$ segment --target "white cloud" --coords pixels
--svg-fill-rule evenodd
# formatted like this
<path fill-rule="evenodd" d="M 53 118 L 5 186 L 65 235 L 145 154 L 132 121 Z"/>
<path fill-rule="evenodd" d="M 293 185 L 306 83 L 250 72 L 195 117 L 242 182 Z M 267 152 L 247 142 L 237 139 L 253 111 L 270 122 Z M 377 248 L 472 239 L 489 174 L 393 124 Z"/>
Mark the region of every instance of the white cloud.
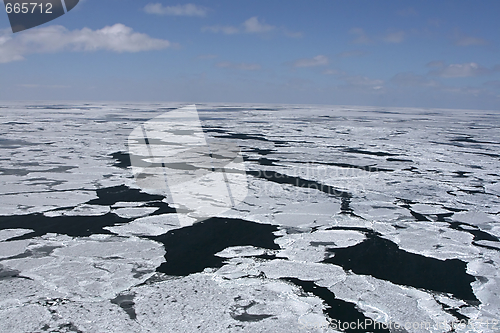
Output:
<path fill-rule="evenodd" d="M 258 34 L 262 34 L 277 30 L 282 32 L 286 36 L 292 38 L 299 38 L 304 35 L 300 32 L 292 32 L 283 27 L 277 28 L 276 26 L 270 25 L 259 20 L 258 17 L 255 16 L 248 19 L 238 26 L 224 26 L 218 25 L 210 26 L 206 26 L 201 29 L 202 32 L 222 33 L 229 35 L 241 33 Z"/>
<path fill-rule="evenodd" d="M 471 77 L 473 77 L 488 74 L 492 72 L 492 70 L 480 66 L 476 63 L 472 62 L 471 63 L 455 64 L 451 64 L 445 67 L 443 67 L 437 70 L 432 71 L 430 74 L 446 78 Z"/>
<path fill-rule="evenodd" d="M 41 28 L 36 28 L 14 36 L 11 34 L 0 31 L 0 63 L 5 63 L 24 59 L 24 55 L 39 53 L 52 53 L 65 51 L 88 52 L 103 50 L 111 51 L 120 53 L 127 52 L 135 52 L 164 49 L 172 45 L 166 40 L 152 38 L 145 34 L 134 32 L 133 29 L 122 24 L 116 24 L 97 30 L 93 30 L 86 28 L 71 31 L 62 26 L 55 25 Z"/>
<path fill-rule="evenodd" d="M 371 79 L 367 77 L 363 76 L 356 75 L 354 76 L 346 76 L 342 78 L 345 82 L 351 85 L 360 86 L 373 86 L 374 89 L 378 89 L 382 88 L 384 81 L 376 79 Z"/>
<path fill-rule="evenodd" d="M 440 19 L 434 18 L 427 20 L 427 23 L 429 26 L 438 28 L 445 22 Z"/>
<path fill-rule="evenodd" d="M 201 54 L 203 55 L 199 55 L 197 58 L 202 60 L 209 59 L 214 59 L 218 57 L 217 55 L 213 54 Z"/>
<path fill-rule="evenodd" d="M 12 34 L 9 34 L 9 33 L 11 29 L 1 29 L 0 32 L 0 46 L 4 44 L 10 40 L 12 39 Z"/>
<path fill-rule="evenodd" d="M 324 70 L 322 73 L 326 75 L 339 75 L 343 73 L 335 69 L 326 69 L 328 70 Z"/>
<path fill-rule="evenodd" d="M 482 45 L 486 45 L 487 43 L 487 41 L 481 38 L 474 37 L 470 36 L 462 36 L 455 41 L 455 45 L 460 46 L 467 46 Z"/>
<path fill-rule="evenodd" d="M 323 55 L 319 55 L 312 58 L 299 59 L 292 65 L 295 67 L 308 67 L 323 66 L 328 64 L 328 58 Z"/>
<path fill-rule="evenodd" d="M 344 84 L 337 87 L 344 89 L 353 89 L 359 91 L 375 91 L 379 93 L 385 91 L 384 82 L 383 80 L 376 79 L 372 79 L 365 76 L 357 75 L 350 75 L 343 71 L 334 69 L 325 69 L 322 73 L 326 75 L 334 75 L 336 79 L 344 82 Z"/>
<path fill-rule="evenodd" d="M 424 76 L 415 74 L 410 72 L 406 72 L 404 73 L 400 73 L 396 74 L 392 79 L 391 77 L 391 82 L 399 86 L 407 86 L 412 87 L 416 86 L 429 87 L 436 87 L 440 84 L 434 80 L 429 79 Z"/>
<path fill-rule="evenodd" d="M 399 31 L 397 32 L 393 32 L 389 33 L 383 37 L 384 42 L 389 43 L 400 43 L 404 41 L 405 37 L 405 32 L 403 31 Z"/>
<path fill-rule="evenodd" d="M 441 61 L 432 61 L 428 63 L 427 62 L 426 67 L 435 68 L 440 68 L 444 67 L 444 63 Z"/>
<path fill-rule="evenodd" d="M 252 33 L 261 33 L 270 31 L 275 29 L 275 27 L 271 25 L 266 24 L 262 22 L 259 22 L 258 18 L 256 16 L 250 18 L 243 23 L 244 28 L 245 32 Z"/>
<path fill-rule="evenodd" d="M 415 9 L 410 7 L 411 8 L 408 8 L 400 10 L 397 11 L 397 15 L 405 17 L 414 16 L 418 16 L 418 13 Z"/>
<path fill-rule="evenodd" d="M 228 35 L 235 34 L 239 33 L 240 32 L 239 28 L 231 26 L 221 26 L 215 25 L 217 26 L 206 26 L 202 28 L 202 32 L 223 33 Z"/>
<path fill-rule="evenodd" d="M 259 70 L 261 69 L 261 65 L 254 63 L 239 63 L 225 62 L 221 62 L 216 64 L 217 67 L 222 68 L 226 68 L 242 70 L 253 71 Z"/>
<path fill-rule="evenodd" d="M 286 36 L 292 38 L 299 38 L 303 37 L 303 33 L 301 32 L 294 32 L 290 31 L 285 28 L 283 28 L 283 31 Z"/>
<path fill-rule="evenodd" d="M 337 78 L 345 83 L 336 87 L 344 91 L 348 91 L 362 93 L 368 93 L 383 94 L 387 92 L 386 88 L 383 80 L 375 79 L 371 79 L 365 76 L 357 75 L 349 75 L 345 74 Z"/>
<path fill-rule="evenodd" d="M 489 81 L 484 83 L 483 85 L 489 87 L 500 89 L 500 80 L 492 80 L 494 81 Z"/>
<path fill-rule="evenodd" d="M 206 16 L 207 12 L 206 8 L 192 4 L 179 5 L 173 6 L 164 6 L 159 3 L 151 3 L 144 6 L 144 11 L 149 14 L 163 15 L 180 16 L 196 16 L 201 17 Z"/>
<path fill-rule="evenodd" d="M 477 97 L 478 96 L 486 92 L 485 90 L 473 87 L 452 87 L 446 86 L 442 88 L 442 91 L 454 94 L 461 95 L 472 95 Z"/>
<path fill-rule="evenodd" d="M 367 53 L 366 51 L 356 50 L 351 50 L 353 51 L 348 51 L 342 52 L 336 55 L 339 57 L 344 58 L 357 57 L 366 55 Z"/>
<path fill-rule="evenodd" d="M 460 46 L 465 47 L 472 46 L 485 45 L 489 44 L 488 41 L 482 38 L 468 35 L 462 32 L 460 29 L 456 28 L 454 31 L 454 43 L 456 46 Z"/>
<path fill-rule="evenodd" d="M 364 29 L 357 27 L 349 30 L 349 34 L 355 37 L 351 42 L 353 44 L 366 44 L 364 45 L 382 42 L 389 43 L 400 43 L 404 41 L 407 35 L 407 32 L 401 30 L 399 31 L 388 31 L 386 34 L 373 36 L 373 34 L 371 37 L 366 33 Z"/>
<path fill-rule="evenodd" d="M 58 89 L 67 88 L 71 88 L 71 86 L 65 85 L 50 85 L 32 84 L 17 84 L 18 87 L 27 88 L 43 88 Z"/>
<path fill-rule="evenodd" d="M 370 39 L 362 28 L 353 28 L 348 32 L 352 35 L 356 36 L 356 37 L 352 42 L 352 43 L 357 44 L 369 44 L 372 42 L 371 39 Z"/>

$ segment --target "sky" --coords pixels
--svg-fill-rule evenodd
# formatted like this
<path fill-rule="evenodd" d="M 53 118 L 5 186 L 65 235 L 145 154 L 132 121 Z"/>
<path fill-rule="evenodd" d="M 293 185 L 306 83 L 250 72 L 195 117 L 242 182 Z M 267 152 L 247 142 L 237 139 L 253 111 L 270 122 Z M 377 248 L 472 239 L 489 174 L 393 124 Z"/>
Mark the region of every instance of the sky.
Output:
<path fill-rule="evenodd" d="M 56 100 L 81 101 L 142 101 L 314 104 L 343 105 L 364 105 L 388 107 L 458 108 L 500 110 L 500 0 L 406 1 L 317 0 L 313 1 L 244 0 L 180 1 L 154 0 L 81 0 L 71 12 L 41 26 L 13 34 L 6 13 L 0 13 L 0 101 Z"/>

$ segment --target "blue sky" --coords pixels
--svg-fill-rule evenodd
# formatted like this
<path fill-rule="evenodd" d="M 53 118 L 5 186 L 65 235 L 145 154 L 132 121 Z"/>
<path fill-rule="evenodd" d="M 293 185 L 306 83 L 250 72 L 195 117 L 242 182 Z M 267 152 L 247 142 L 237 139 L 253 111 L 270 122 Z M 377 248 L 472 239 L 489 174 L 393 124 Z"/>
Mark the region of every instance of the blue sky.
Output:
<path fill-rule="evenodd" d="M 55 20 L 33 29 L 12 34 L 6 14 L 0 15 L 0 100 L 157 101 L 326 104 L 489 109 L 498 110 L 500 106 L 500 1 L 294 1 L 235 1 L 97 0 L 83 0 L 74 10 Z"/>

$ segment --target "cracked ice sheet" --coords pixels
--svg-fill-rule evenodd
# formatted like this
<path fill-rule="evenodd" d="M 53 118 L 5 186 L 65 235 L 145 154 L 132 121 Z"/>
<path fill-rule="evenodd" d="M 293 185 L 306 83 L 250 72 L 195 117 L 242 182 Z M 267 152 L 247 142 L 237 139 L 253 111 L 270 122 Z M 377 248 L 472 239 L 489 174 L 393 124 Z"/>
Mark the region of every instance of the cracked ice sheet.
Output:
<path fill-rule="evenodd" d="M 371 200 L 363 201 L 354 199 L 355 201 L 350 205 L 358 215 L 368 220 L 382 220 L 386 222 L 397 222 L 400 220 L 414 220 L 408 210 L 400 207 L 390 202 L 386 201 L 380 201 L 380 197 L 375 200 Z"/>
<path fill-rule="evenodd" d="M 119 139 L 120 135 L 126 136 L 130 122 L 126 119 L 119 121 L 109 121 L 107 116 L 113 108 L 120 108 L 112 105 L 108 106 L 103 105 L 91 110 L 60 110 L 54 111 L 41 108 L 35 110 L 18 106 L 15 112 L 7 114 L 2 112 L 0 131 L 4 140 L 10 140 L 21 144 L 2 147 L 2 156 L 8 156 L 8 159 L 0 159 L 0 180 L 3 185 L 1 191 L 16 192 L 31 192 L 35 189 L 30 179 L 46 179 L 37 185 L 38 190 L 51 190 L 94 189 L 103 182 L 102 175 L 112 175 L 109 179 L 121 180 L 128 175 L 125 171 L 115 168 L 107 156 L 111 152 L 125 150 L 124 141 Z M 14 165 L 18 174 L 28 174 L 22 177 L 12 177 L 1 173 L 2 168 L 12 169 Z M 20 123 L 19 119 L 26 119 Z M 51 170 L 60 170 L 55 173 Z"/>
<path fill-rule="evenodd" d="M 388 322 L 399 323 L 402 327 L 406 323 L 431 323 L 431 328 L 443 323 L 449 323 L 457 320 L 449 314 L 443 312 L 441 307 L 433 298 L 431 294 L 414 288 L 395 285 L 389 282 L 377 279 L 370 276 L 360 276 L 352 274 L 348 274 L 345 280 L 328 288 L 334 292 L 337 297 L 355 303 L 368 316 L 375 320 L 388 323 Z M 443 332 L 440 330 L 414 329 L 409 332 Z"/>
<path fill-rule="evenodd" d="M 471 260 L 479 255 L 483 250 L 476 247 L 471 244 L 473 237 L 471 234 L 450 229 L 448 223 L 440 222 L 404 222 L 405 229 L 397 229 L 382 222 L 373 223 L 373 229 L 382 233 L 385 238 L 393 241 L 398 244 L 399 248 L 413 253 L 440 259 L 449 259 L 458 258 L 465 261 Z"/>
<path fill-rule="evenodd" d="M 471 211 L 469 212 L 462 212 L 454 214 L 453 219 L 462 222 L 478 226 L 483 230 L 491 230 L 494 226 L 500 224 L 491 216 L 492 215 L 477 211 Z"/>
<path fill-rule="evenodd" d="M 278 225 L 296 227 L 308 227 L 316 225 L 322 225 L 333 223 L 333 216 L 340 211 L 340 200 L 332 197 L 322 192 L 312 189 L 302 188 L 290 185 L 275 184 L 268 181 L 248 176 L 249 191 L 246 198 L 232 209 L 218 215 L 218 216 L 241 218 L 247 220 Z"/>
<path fill-rule="evenodd" d="M 403 325 L 408 322 L 427 322 L 433 325 L 451 322 L 457 319 L 443 312 L 440 305 L 435 301 L 432 295 L 414 288 L 400 286 L 368 276 L 359 276 L 344 272 L 340 266 L 317 263 L 281 260 L 263 261 L 257 261 L 251 258 L 233 258 L 215 273 L 222 282 L 229 280 L 233 283 L 240 283 L 250 277 L 257 277 L 263 272 L 268 279 L 277 279 L 285 277 L 294 277 L 304 280 L 313 280 L 319 286 L 326 287 L 334 293 L 336 298 L 356 304 L 364 314 L 374 320 L 387 323 L 391 322 Z M 428 332 L 428 330 L 409 330 L 413 332 Z M 441 332 L 441 330 L 430 330 L 434 332 Z M 477 310 L 472 312 L 477 315 Z"/>
<path fill-rule="evenodd" d="M 488 260 L 478 258 L 468 263 L 467 270 L 468 273 L 480 277 L 476 282 L 472 283 L 474 293 L 481 302 L 482 303 L 480 307 L 481 312 L 473 317 L 486 319 L 496 319 L 500 318 L 500 279 L 498 276 L 498 272 L 500 268 L 499 262 L 492 259 L 498 258 L 498 252 L 494 251 L 490 251 L 487 255 L 491 258 Z"/>
<path fill-rule="evenodd" d="M 0 331 L 14 333 L 39 332 L 43 331 L 56 332 L 69 332 L 79 330 L 85 332 L 132 332 L 128 329 L 132 323 L 123 310 L 106 299 L 89 299 L 74 297 L 70 297 L 65 293 L 51 288 L 40 281 L 15 278 L 2 281 L 0 285 L 0 293 L 5 296 L 0 301 Z"/>
<path fill-rule="evenodd" d="M 32 248 L 41 247 L 50 247 L 55 248 L 45 256 L 28 256 L 17 259 L 3 260 L 2 264 L 10 269 L 19 270 L 23 276 L 28 277 L 43 284 L 49 288 L 76 299 L 111 299 L 116 294 L 147 279 L 163 261 L 164 248 L 155 242 L 134 237 L 124 238 L 106 235 L 96 235 L 86 238 L 73 238 L 65 236 L 51 234 L 41 237 L 32 239 L 28 241 Z M 15 253 L 21 253 L 20 249 Z"/>
<path fill-rule="evenodd" d="M 112 212 L 120 217 L 125 218 L 137 218 L 146 216 L 151 214 L 155 212 L 155 211 L 159 209 L 155 207 L 126 207 L 128 208 L 123 208 L 113 209 Z"/>
<path fill-rule="evenodd" d="M 246 105 L 236 112 L 223 108 L 215 112 L 212 104 L 207 111 L 199 114 L 206 117 L 204 125 L 222 126 L 235 133 L 261 134 L 264 139 L 284 141 L 288 144 L 280 146 L 271 141 L 239 140 L 240 144 L 249 148 L 274 149 L 268 158 L 278 160 L 284 173 L 294 175 L 297 161 L 335 161 L 361 165 L 370 162 L 377 166 L 396 170 L 388 173 L 373 173 L 357 182 L 364 187 L 356 187 L 356 179 L 345 186 L 353 195 L 350 207 L 365 220 L 336 215 L 339 211 L 338 200 L 325 195 L 314 204 L 310 198 L 295 195 L 296 188 L 282 184 L 276 195 L 260 196 L 262 200 L 249 198 L 245 212 L 239 212 L 245 219 L 285 224 L 292 220 L 298 226 L 310 227 L 316 218 L 319 224 L 345 226 L 363 226 L 372 228 L 410 252 L 424 251 L 429 256 L 445 257 L 455 255 L 468 256 L 468 272 L 486 278 L 473 284 L 474 291 L 483 304 L 479 307 L 484 314 L 490 313 L 498 318 L 498 270 L 499 266 L 498 251 L 481 249 L 479 254 L 466 243 L 472 238 L 469 233 L 443 229 L 447 238 L 441 237 L 439 229 L 442 224 L 416 223 L 408 210 L 400 208 L 369 208 L 372 200 L 380 207 L 394 207 L 396 197 L 435 207 L 443 206 L 488 214 L 492 220 L 472 219 L 468 223 L 479 225 L 490 233 L 499 235 L 498 216 L 500 201 L 490 193 L 498 193 L 498 159 L 483 154 L 496 154 L 498 146 L 449 140 L 470 135 L 478 141 L 499 142 L 498 116 L 472 111 L 401 109 L 380 110 L 376 108 L 342 107 L 264 106 L 278 111 L 251 110 L 257 106 Z M 130 183 L 127 171 L 112 167 L 113 161 L 103 155 L 126 150 L 120 137 L 125 138 L 136 124 L 157 115 L 159 105 L 116 105 L 95 104 L 91 106 L 67 106 L 67 110 L 53 110 L 41 108 L 29 110 L 22 104 L 0 113 L 2 138 L 27 142 L 26 146 L 18 148 L 11 146 L 3 147 L 0 168 L 12 169 L 12 163 L 30 163 L 34 160 L 43 161 L 39 167 L 31 165 L 19 166 L 23 171 L 36 170 L 48 170 L 53 166 L 71 167 L 81 165 L 82 169 L 70 169 L 64 172 L 44 172 L 45 178 L 66 182 L 51 187 L 58 190 L 90 189 Z M 34 171 L 26 176 L 0 174 L 1 188 L 20 186 L 15 192 L 28 192 L 49 188 L 51 184 L 30 180 L 38 174 Z M 342 151 L 346 148 L 356 148 L 360 150 L 389 152 L 412 162 L 389 162 L 383 157 Z M 305 214 L 298 209 L 292 209 L 290 202 L 312 206 Z M 325 215 L 309 217 L 317 207 L 325 207 Z M 16 212 L 25 214 L 27 209 L 43 211 L 44 207 L 32 208 L 21 206 Z M 470 194 L 462 191 L 479 190 L 483 185 L 485 193 Z M 387 222 L 408 227 L 404 230 L 388 226 Z M 143 232 L 152 234 L 168 229 L 161 226 L 157 229 Z M 464 171 L 467 177 L 457 178 L 453 171 Z M 261 188 L 265 181 L 252 179 L 251 182 Z M 406 303 L 391 303 L 387 305 L 404 308 Z M 316 259 L 320 253 L 317 249 L 309 249 Z M 436 242 L 445 246 L 432 251 Z M 425 229 L 430 229 L 429 237 L 425 237 Z M 307 259 L 307 249 L 300 255 Z M 27 204 L 20 195 L 20 204 Z M 334 176 L 328 182 L 339 181 Z M 319 174 L 314 176 L 324 182 Z M 296 261 L 299 268 L 304 263 Z M 22 124 L 19 119 L 29 120 Z M 457 220 L 463 219 L 458 212 Z M 118 314 L 116 320 L 122 322 Z M 222 123 L 220 117 L 226 118 Z"/>
<path fill-rule="evenodd" d="M 193 224 L 196 220 L 196 219 L 190 217 L 185 214 L 177 214 L 171 213 L 169 214 L 165 214 L 153 216 L 149 216 L 138 218 L 131 222 L 119 226 L 107 227 L 103 227 L 106 229 L 121 236 L 156 236 L 164 234 L 171 230 L 181 228 L 184 224 L 184 226 Z"/>
<path fill-rule="evenodd" d="M 44 215 L 48 217 L 67 216 L 99 216 L 104 215 L 110 212 L 110 208 L 107 206 L 92 205 L 86 204 L 82 204 L 77 206 L 72 209 L 64 210 L 56 210 L 45 212 L 44 211 Z"/>
<path fill-rule="evenodd" d="M 434 298 L 437 293 L 423 291 L 410 287 L 401 286 L 369 276 L 358 276 L 350 273 L 346 274 L 339 266 L 314 263 L 325 258 L 325 248 L 352 246 L 364 240 L 364 234 L 350 230 L 320 230 L 310 233 L 293 233 L 289 235 L 282 231 L 278 232 L 283 236 L 275 240 L 281 245 L 282 250 L 274 251 L 278 257 L 287 257 L 289 261 L 281 260 L 263 261 L 244 257 L 244 255 L 262 255 L 258 248 L 247 247 L 243 248 L 237 247 L 227 249 L 218 255 L 226 257 L 234 257 L 215 273 L 223 278 L 232 280 L 252 276 L 258 276 L 264 271 L 266 278 L 295 277 L 305 280 L 314 280 L 320 286 L 328 287 L 338 298 L 357 304 L 369 318 L 382 322 L 396 322 L 401 324 L 417 322 L 430 324 L 436 326 L 456 321 L 454 317 L 444 312 Z M 477 290 L 481 301 L 486 303 L 478 309 L 470 306 L 460 310 L 461 313 L 478 320 L 492 318 L 487 314 L 498 310 L 497 301 L 491 306 L 492 296 L 485 289 L 496 288 L 496 281 L 478 282 L 472 286 Z M 470 259 L 476 257 L 478 251 L 470 245 L 470 235 L 449 230 L 453 235 L 444 235 L 444 238 L 464 238 L 462 244 L 458 243 L 458 249 L 445 245 L 443 253 L 432 253 L 431 257 L 455 258 Z M 495 271 L 493 262 L 483 275 L 491 276 Z M 489 267 L 482 266 L 482 261 L 478 261 L 474 267 L 478 270 L 484 270 Z M 424 243 L 427 235 L 424 231 L 421 239 L 416 239 L 415 244 Z M 460 245 L 470 250 L 461 254 Z M 443 296 L 449 304 L 457 301 Z M 422 254 L 420 249 L 413 248 L 414 253 Z M 309 246 L 314 242 L 322 245 L 315 247 Z M 439 327 L 432 332 L 442 332 Z M 416 332 L 427 332 L 423 330 L 409 330 Z M 424 225 L 415 223 L 418 229 Z M 479 271 L 471 271 L 476 276 Z M 361 292 L 365 287 L 368 292 Z"/>
<path fill-rule="evenodd" d="M 298 233 L 286 234 L 282 231 L 277 233 L 284 236 L 279 238 L 274 241 L 281 246 L 281 250 L 276 253 L 280 257 L 284 257 L 297 262 L 319 262 L 325 259 L 325 247 L 333 248 L 353 246 L 363 241 L 365 237 L 361 232 L 346 230 L 321 230 L 311 233 Z"/>
<path fill-rule="evenodd" d="M 79 191 L 75 190 L 70 193 L 70 196 L 68 192 L 52 192 L 26 193 L 7 195 L 0 195 L 1 200 L 0 207 L 0 215 L 22 215 L 32 213 L 42 212 L 57 208 L 77 205 L 93 199 L 97 198 L 95 192 L 89 191 Z"/>
<path fill-rule="evenodd" d="M 4 230 L 0 230 L 0 241 L 3 241 L 29 233 L 33 232 L 33 230 L 29 229 L 2 229 Z"/>
<path fill-rule="evenodd" d="M 23 253 L 28 245 L 30 244 L 30 240 L 17 240 L 19 241 L 0 242 L 0 259 L 8 258 L 19 254 Z"/>
<path fill-rule="evenodd" d="M 326 319 L 322 311 L 324 307 L 319 298 L 301 295 L 299 289 L 284 282 L 250 277 L 230 281 L 221 279 L 218 275 L 206 274 L 193 274 L 186 277 L 171 279 L 154 284 L 137 287 L 132 290 L 136 293 L 135 306 L 137 314 L 137 323 L 145 330 L 156 332 L 234 332 L 318 332 L 318 328 L 304 328 L 299 325 L 300 318 L 315 317 L 316 321 L 326 323 Z M 238 316 L 246 312 L 250 315 L 257 316 L 261 315 L 270 317 L 246 321 Z M 324 332 L 334 332 L 333 330 L 325 328 Z"/>

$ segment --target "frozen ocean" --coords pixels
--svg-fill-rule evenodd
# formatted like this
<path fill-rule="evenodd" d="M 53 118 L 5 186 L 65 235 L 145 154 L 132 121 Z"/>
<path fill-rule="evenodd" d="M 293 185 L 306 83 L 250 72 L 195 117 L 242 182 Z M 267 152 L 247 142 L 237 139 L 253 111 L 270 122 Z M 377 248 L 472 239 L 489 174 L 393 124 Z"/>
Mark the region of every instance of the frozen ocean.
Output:
<path fill-rule="evenodd" d="M 15 103 L 0 104 L 0 333 L 69 332 L 100 333 L 177 332 L 500 332 L 500 113 L 493 111 L 341 106 L 254 104 L 196 104 L 205 138 L 237 146 L 243 159 L 247 192 L 229 209 L 220 209 L 203 218 L 193 208 L 172 201 L 164 189 L 140 187 L 134 176 L 128 139 L 133 130 L 147 121 L 185 105 L 177 103 Z M 179 172 L 177 161 L 169 166 Z"/>

